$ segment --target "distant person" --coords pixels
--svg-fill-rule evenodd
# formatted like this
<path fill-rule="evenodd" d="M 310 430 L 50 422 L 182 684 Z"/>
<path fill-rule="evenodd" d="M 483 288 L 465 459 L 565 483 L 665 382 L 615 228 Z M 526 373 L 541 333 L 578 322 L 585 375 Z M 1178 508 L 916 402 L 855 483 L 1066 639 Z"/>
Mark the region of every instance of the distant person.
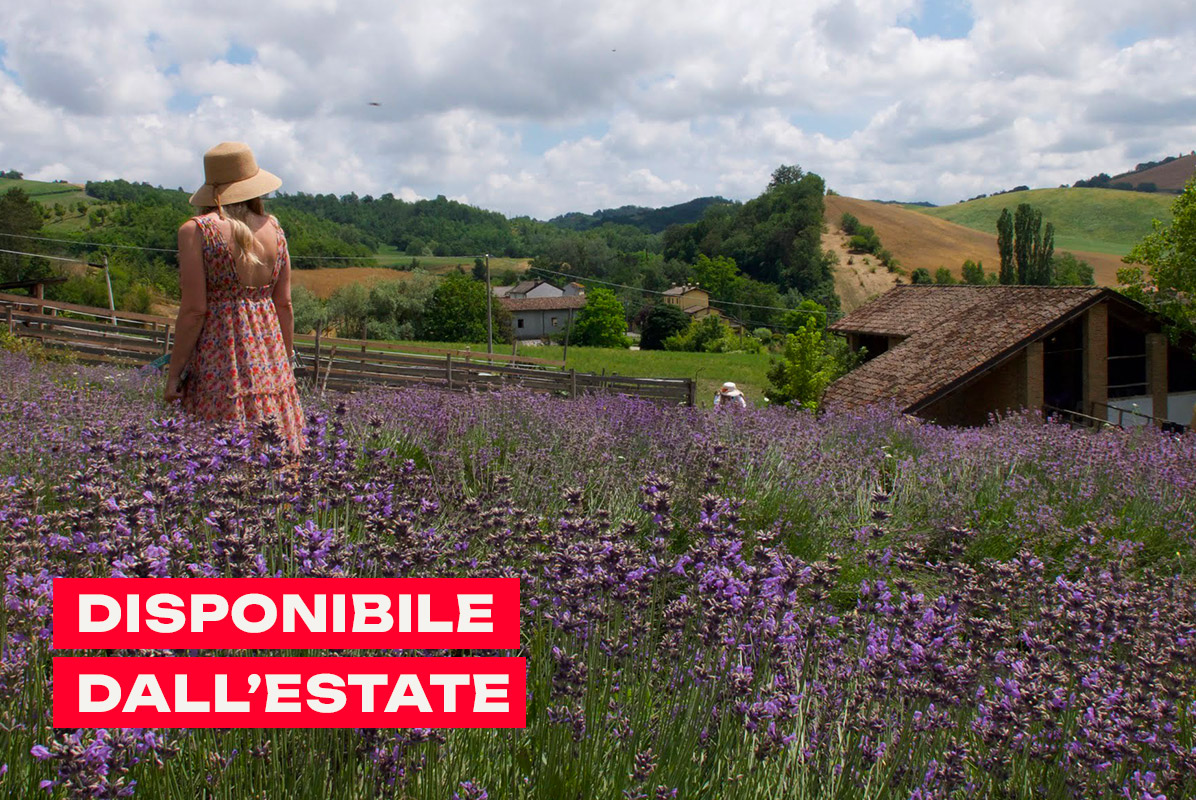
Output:
<path fill-rule="evenodd" d="M 715 406 L 725 405 L 736 406 L 746 408 L 747 406 L 746 400 L 743 394 L 733 382 L 725 382 L 715 396 L 714 401 Z"/>
<path fill-rule="evenodd" d="M 189 199 L 202 212 L 179 227 L 178 240 L 181 299 L 176 325 L 175 346 L 169 362 L 164 399 L 169 402 L 178 401 L 190 416 L 208 421 L 229 423 L 255 434 L 263 421 L 272 420 L 288 451 L 296 454 L 304 447 L 303 416 L 291 362 L 293 351 L 293 316 L 290 285 L 290 265 L 285 235 L 277 220 L 264 212 L 262 197 L 282 185 L 279 177 L 259 168 L 248 145 L 225 141 L 204 154 L 205 183 Z"/>

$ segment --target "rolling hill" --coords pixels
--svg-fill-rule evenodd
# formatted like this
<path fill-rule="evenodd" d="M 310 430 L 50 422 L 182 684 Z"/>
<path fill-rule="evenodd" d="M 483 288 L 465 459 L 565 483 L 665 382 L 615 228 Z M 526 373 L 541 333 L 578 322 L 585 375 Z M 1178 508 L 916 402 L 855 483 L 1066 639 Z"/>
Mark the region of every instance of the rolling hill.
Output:
<path fill-rule="evenodd" d="M 1183 190 L 1184 185 L 1196 174 L 1196 152 L 1141 170 L 1136 170 L 1113 176 L 1112 182 L 1127 182 L 1137 186 L 1146 183 L 1153 183 L 1160 191 L 1177 193 Z"/>
<path fill-rule="evenodd" d="M 987 272 L 997 271 L 1000 262 L 995 231 L 996 216 L 1004 205 L 1015 205 L 1009 195 L 984 199 L 998 201 L 990 233 L 954 222 L 926 212 L 958 208 L 912 210 L 898 205 L 874 202 L 835 195 L 825 197 L 825 216 L 832 229 L 836 229 L 843 213 L 848 212 L 875 229 L 884 247 L 892 253 L 906 272 L 923 267 L 933 272 L 940 267 L 947 267 L 958 276 L 964 261 L 969 259 L 982 262 Z M 1119 255 L 1061 246 L 1057 242 L 1056 251 L 1068 250 L 1092 265 L 1097 283 L 1103 285 L 1116 285 L 1116 271 L 1124 266 Z M 1035 192 L 1014 194 L 1018 202 L 1022 198 Z M 1124 198 L 1132 193 L 1110 191 L 1115 195 Z M 1102 191 L 1078 189 L 1069 191 L 1090 193 Z M 1133 198 L 1151 196 L 1132 194 Z"/>
<path fill-rule="evenodd" d="M 55 203 L 74 204 L 81 201 L 91 204 L 100 202 L 86 195 L 83 186 L 64 182 L 49 182 L 7 178 L 0 178 L 0 195 L 13 188 L 20 188 L 33 199 L 52 208 Z"/>
<path fill-rule="evenodd" d="M 1154 219 L 1170 222 L 1174 196 L 1105 189 L 1077 188 L 1058 188 L 1033 190 L 992 196 L 946 206 L 928 208 L 911 206 L 911 210 L 983 232 L 995 234 L 997 220 L 1004 207 L 1013 212 L 1019 203 L 1028 203 L 1042 210 L 1045 220 L 1055 224 L 1056 250 L 1084 251 L 1123 256 L 1150 230 Z"/>

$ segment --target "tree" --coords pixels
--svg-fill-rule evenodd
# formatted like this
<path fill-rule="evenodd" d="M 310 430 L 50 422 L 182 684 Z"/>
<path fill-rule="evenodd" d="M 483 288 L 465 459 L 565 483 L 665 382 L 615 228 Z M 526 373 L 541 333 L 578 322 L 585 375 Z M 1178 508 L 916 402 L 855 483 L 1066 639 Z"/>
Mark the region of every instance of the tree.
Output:
<path fill-rule="evenodd" d="M 962 269 L 962 274 L 963 282 L 970 285 L 983 285 L 987 283 L 986 277 L 983 269 L 982 262 L 975 262 L 969 259 L 964 262 Z"/>
<path fill-rule="evenodd" d="M 293 286 L 292 291 L 292 302 L 294 318 L 294 329 L 296 333 L 305 334 L 318 330 L 322 332 L 328 327 L 328 313 L 323 303 L 314 293 L 302 286 Z"/>
<path fill-rule="evenodd" d="M 361 283 L 352 283 L 338 288 L 329 298 L 327 306 L 327 323 L 336 328 L 338 335 L 349 338 L 365 338 L 369 316 L 369 292 Z"/>
<path fill-rule="evenodd" d="M 1085 285 L 1090 286 L 1095 284 L 1093 267 L 1086 262 L 1079 259 L 1070 252 L 1063 252 L 1053 257 L 1052 268 L 1052 285 L 1064 286 L 1079 285 Z"/>
<path fill-rule="evenodd" d="M 1168 322 L 1168 331 L 1174 341 L 1179 342 L 1184 334 L 1196 334 L 1196 178 L 1192 178 L 1172 206 L 1172 220 L 1167 226 L 1155 219 L 1152 232 L 1136 245 L 1123 260 L 1132 266 L 1118 270 L 1118 280 L 1125 286 L 1124 293 L 1161 314 Z"/>
<path fill-rule="evenodd" d="M 420 338 L 428 340 L 451 342 L 487 342 L 486 310 L 487 302 L 485 285 L 464 274 L 450 273 L 444 277 L 434 291 L 428 303 L 421 327 Z M 496 314 L 494 331 L 499 332 L 505 330 L 498 325 Z M 492 303 L 495 309 L 501 308 L 500 303 Z"/>
<path fill-rule="evenodd" d="M 42 206 L 18 187 L 12 189 L 0 196 L 0 234 L 14 234 L 20 236 L 34 235 L 41 228 L 43 220 Z M 50 275 L 50 269 L 43 259 L 35 260 L 16 255 L 0 253 L 0 280 L 22 280 Z M 0 235 L 0 242 L 4 242 L 3 249 L 34 251 L 36 242 L 28 242 L 19 247 L 11 247 L 12 240 Z"/>
<path fill-rule="evenodd" d="M 700 254 L 692 270 L 697 283 L 715 299 L 728 299 L 732 293 L 736 282 L 741 276 L 734 260 L 725 256 L 716 256 L 712 258 Z"/>
<path fill-rule="evenodd" d="M 1040 234 L 1042 214 L 1027 203 L 1022 203 L 1017 206 L 1014 216 L 1014 254 L 1016 266 L 1016 283 L 1023 285 L 1030 284 L 1033 272 L 1033 257 L 1037 238 Z"/>
<path fill-rule="evenodd" d="M 934 282 L 929 270 L 923 267 L 915 269 L 911 275 L 911 284 L 930 284 Z"/>
<path fill-rule="evenodd" d="M 768 188 L 772 189 L 778 186 L 788 185 L 792 185 L 800 183 L 805 174 L 803 170 L 798 165 L 780 165 L 772 174 Z"/>
<path fill-rule="evenodd" d="M 774 360 L 767 374 L 770 384 L 766 396 L 771 403 L 779 405 L 793 404 L 813 410 L 817 408 L 823 393 L 835 376 L 836 370 L 835 360 L 827 351 L 824 345 L 822 330 L 802 327 L 796 332 L 786 336 L 783 354 L 779 360 Z"/>
<path fill-rule="evenodd" d="M 786 331 L 795 331 L 803 327 L 813 330 L 824 330 L 828 323 L 826 308 L 811 299 L 804 299 L 796 308 L 785 312 L 781 319 L 781 326 Z"/>
<path fill-rule="evenodd" d="M 953 285 L 958 282 L 949 269 L 945 267 L 939 267 L 934 274 L 934 283 L 942 285 Z"/>
<path fill-rule="evenodd" d="M 570 335 L 570 342 L 581 346 L 602 347 L 628 347 L 630 343 L 626 335 L 627 326 L 623 307 L 611 290 L 603 288 L 595 288 L 587 293 L 585 305 L 579 310 Z"/>
<path fill-rule="evenodd" d="M 1003 285 L 1009 285 L 1017 283 L 1017 276 L 1014 255 L 1014 220 L 1008 209 L 1004 207 L 997 222 L 998 238 L 998 246 L 1000 258 L 999 282 Z"/>
<path fill-rule="evenodd" d="M 661 303 L 651 306 L 645 315 L 641 330 L 640 348 L 644 350 L 664 350 L 664 341 L 668 338 L 686 330 L 691 322 L 689 316 L 676 305 L 665 303 Z"/>
<path fill-rule="evenodd" d="M 476 257 L 474 260 L 474 264 L 472 270 L 472 277 L 478 281 L 485 282 L 487 278 L 487 274 L 488 270 L 485 259 L 481 257 Z"/>

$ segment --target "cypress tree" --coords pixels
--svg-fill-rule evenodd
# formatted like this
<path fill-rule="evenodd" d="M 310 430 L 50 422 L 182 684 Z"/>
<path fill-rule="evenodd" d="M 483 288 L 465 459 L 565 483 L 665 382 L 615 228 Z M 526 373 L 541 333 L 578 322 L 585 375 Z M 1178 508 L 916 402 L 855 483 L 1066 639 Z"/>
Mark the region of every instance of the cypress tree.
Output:
<path fill-rule="evenodd" d="M 1004 285 L 1016 284 L 1016 276 L 1014 268 L 1014 225 L 1013 218 L 1008 209 L 1004 208 L 997 223 L 1000 259 L 999 282 Z"/>

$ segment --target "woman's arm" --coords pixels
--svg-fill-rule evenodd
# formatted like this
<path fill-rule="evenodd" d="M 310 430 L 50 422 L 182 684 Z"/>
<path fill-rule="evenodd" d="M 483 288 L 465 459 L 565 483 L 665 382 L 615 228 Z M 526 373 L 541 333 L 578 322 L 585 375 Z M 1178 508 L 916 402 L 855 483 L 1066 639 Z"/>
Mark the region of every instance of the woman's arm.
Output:
<path fill-rule="evenodd" d="M 178 238 L 181 301 L 176 323 L 175 340 L 168 370 L 166 400 L 174 400 L 181 396 L 178 385 L 180 375 L 186 363 L 190 360 L 206 317 L 206 285 L 202 257 L 202 233 L 195 220 L 190 220 L 179 227 Z"/>
<path fill-rule="evenodd" d="M 278 318 L 286 352 L 290 356 L 294 351 L 293 339 L 294 333 L 294 322 L 291 292 L 291 275 L 289 253 L 284 235 L 281 241 L 281 248 L 278 254 L 280 261 L 279 275 L 272 292 L 272 297 Z"/>

